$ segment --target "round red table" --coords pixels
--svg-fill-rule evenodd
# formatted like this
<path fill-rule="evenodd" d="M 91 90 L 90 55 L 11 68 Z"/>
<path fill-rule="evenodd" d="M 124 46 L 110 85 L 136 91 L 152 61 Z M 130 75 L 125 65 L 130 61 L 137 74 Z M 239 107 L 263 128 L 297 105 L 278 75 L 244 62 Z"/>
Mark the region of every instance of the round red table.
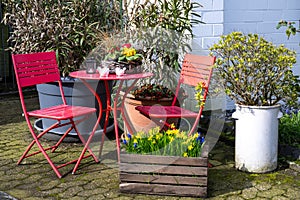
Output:
<path fill-rule="evenodd" d="M 100 73 L 90 74 L 86 73 L 86 70 L 81 70 L 79 71 L 71 72 L 69 75 L 74 78 L 80 79 L 85 85 L 93 94 L 96 98 L 99 105 L 99 114 L 95 125 L 85 145 L 84 149 L 81 154 L 80 158 L 76 164 L 74 169 L 76 170 L 88 147 L 96 130 L 101 118 L 103 110 L 106 112 L 105 122 L 104 124 L 102 140 L 100 150 L 100 156 L 102 151 L 104 141 L 109 118 L 109 111 L 113 111 L 114 124 L 116 140 L 118 161 L 120 161 L 120 143 L 119 139 L 117 115 L 117 110 L 120 110 L 123 117 L 124 123 L 131 133 L 131 126 L 127 122 L 124 116 L 124 110 L 123 112 L 125 98 L 122 98 L 122 103 L 118 107 L 118 102 L 119 96 L 123 86 L 124 81 L 129 80 L 133 81 L 128 88 L 124 93 L 125 97 L 128 93 L 134 86 L 139 79 L 147 78 L 152 76 L 153 74 L 148 72 L 142 73 L 130 74 L 126 74 L 119 76 L 115 74 L 110 74 L 107 76 L 100 76 Z M 106 92 L 107 102 L 107 106 L 106 110 L 102 109 L 102 104 L 100 98 L 96 92 L 89 84 L 86 80 L 99 80 L 104 81 L 105 88 Z M 113 107 L 111 105 L 111 94 L 109 89 L 109 85 L 108 81 L 120 81 L 115 95 Z"/>

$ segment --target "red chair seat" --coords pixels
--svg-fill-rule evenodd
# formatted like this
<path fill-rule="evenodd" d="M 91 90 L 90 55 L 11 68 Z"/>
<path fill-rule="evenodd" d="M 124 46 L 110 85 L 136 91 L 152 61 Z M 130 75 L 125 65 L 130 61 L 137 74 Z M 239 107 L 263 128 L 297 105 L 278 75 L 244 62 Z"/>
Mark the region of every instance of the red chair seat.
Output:
<path fill-rule="evenodd" d="M 76 117 L 82 116 L 96 112 L 96 109 L 94 108 L 90 108 L 79 106 L 62 105 L 59 105 L 55 106 L 38 110 L 28 112 L 28 115 L 34 117 L 42 118 L 46 118 L 60 120 L 64 120 Z"/>
<path fill-rule="evenodd" d="M 193 112 L 177 106 L 138 106 L 134 108 L 139 111 L 143 114 L 150 117 L 155 118 L 196 118 L 198 114 L 198 113 Z"/>

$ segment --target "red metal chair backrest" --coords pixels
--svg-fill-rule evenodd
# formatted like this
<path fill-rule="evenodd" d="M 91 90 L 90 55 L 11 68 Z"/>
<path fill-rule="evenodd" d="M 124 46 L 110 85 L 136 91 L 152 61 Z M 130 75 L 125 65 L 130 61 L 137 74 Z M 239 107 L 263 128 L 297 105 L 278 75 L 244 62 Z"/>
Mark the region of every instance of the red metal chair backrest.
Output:
<path fill-rule="evenodd" d="M 24 54 L 20 54 L 12 55 L 13 65 L 14 63 L 14 68 L 19 87 L 33 86 L 33 85 L 50 82 L 60 81 L 60 75 L 56 58 L 55 52 L 37 52 L 39 53 Z"/>
<path fill-rule="evenodd" d="M 212 74 L 213 66 L 215 62 L 216 57 L 210 56 L 205 56 L 190 54 L 186 54 L 183 61 L 182 66 L 180 77 L 176 90 L 175 97 L 172 105 L 175 105 L 176 101 L 178 97 L 179 90 L 182 84 L 190 85 L 196 87 L 199 82 L 204 83 L 205 87 L 203 89 L 205 90 L 204 97 L 205 99 L 207 94 L 210 81 Z"/>
<path fill-rule="evenodd" d="M 207 56 L 203 56 L 190 54 L 186 54 L 182 65 L 181 75 L 180 79 L 181 83 L 193 86 L 196 86 L 199 82 L 203 82 L 207 86 L 208 86 L 211 78 L 212 66 L 213 66 L 215 61 L 215 57 Z"/>
<path fill-rule="evenodd" d="M 36 52 L 38 53 L 22 54 L 13 54 L 12 57 L 18 88 L 22 106 L 25 114 L 26 113 L 26 109 L 22 89 L 23 87 L 32 86 L 39 84 L 51 82 L 58 82 L 59 87 L 63 103 L 63 104 L 67 105 L 62 86 L 62 83 L 58 66 L 56 59 L 56 55 L 55 52 Z"/>

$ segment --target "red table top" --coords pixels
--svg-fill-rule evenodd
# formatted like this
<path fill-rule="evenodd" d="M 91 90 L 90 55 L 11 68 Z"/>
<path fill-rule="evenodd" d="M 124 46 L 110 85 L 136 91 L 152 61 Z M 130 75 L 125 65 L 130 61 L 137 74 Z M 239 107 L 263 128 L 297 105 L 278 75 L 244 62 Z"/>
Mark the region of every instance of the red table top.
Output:
<path fill-rule="evenodd" d="M 93 80 L 127 80 L 134 79 L 145 78 L 153 76 L 153 74 L 149 72 L 140 73 L 132 74 L 126 74 L 119 76 L 118 76 L 115 74 L 108 74 L 110 75 L 106 77 L 102 76 L 102 78 L 98 72 L 97 72 L 94 74 L 90 74 L 86 73 L 86 70 L 82 70 L 78 71 L 72 72 L 68 75 L 75 78 Z"/>

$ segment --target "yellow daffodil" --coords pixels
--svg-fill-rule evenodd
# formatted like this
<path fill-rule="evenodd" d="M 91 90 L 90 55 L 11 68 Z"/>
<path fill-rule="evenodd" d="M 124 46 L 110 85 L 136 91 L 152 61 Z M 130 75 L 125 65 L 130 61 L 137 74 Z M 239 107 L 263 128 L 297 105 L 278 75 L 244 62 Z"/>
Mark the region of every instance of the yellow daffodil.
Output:
<path fill-rule="evenodd" d="M 193 139 L 196 139 L 199 135 L 199 133 L 195 133 L 193 136 Z"/>
<path fill-rule="evenodd" d="M 136 135 L 137 140 L 138 139 L 141 139 L 143 134 L 143 132 L 138 132 Z"/>
<path fill-rule="evenodd" d="M 173 122 L 170 126 L 171 129 L 175 129 L 175 126 Z"/>
<path fill-rule="evenodd" d="M 155 135 L 156 140 L 158 140 L 163 136 L 160 132 L 160 134 L 156 134 L 156 137 Z"/>
<path fill-rule="evenodd" d="M 174 139 L 174 137 L 171 137 L 169 139 L 171 143 Z"/>

